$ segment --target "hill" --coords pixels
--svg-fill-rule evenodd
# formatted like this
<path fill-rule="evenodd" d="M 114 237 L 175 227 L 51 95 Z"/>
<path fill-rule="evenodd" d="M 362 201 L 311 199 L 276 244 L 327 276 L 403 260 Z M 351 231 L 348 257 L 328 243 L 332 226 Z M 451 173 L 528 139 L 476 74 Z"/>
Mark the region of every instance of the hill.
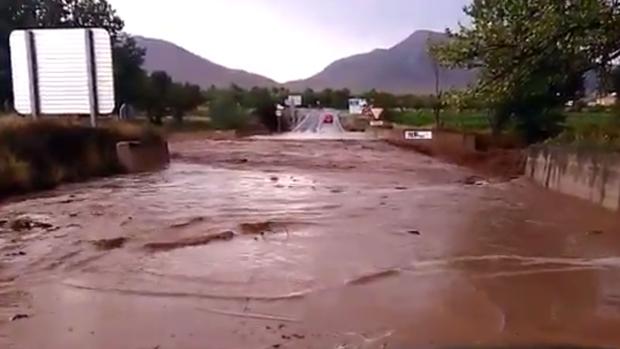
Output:
<path fill-rule="evenodd" d="M 326 88 L 348 88 L 354 92 L 363 92 L 373 89 L 395 93 L 410 93 L 429 94 L 435 91 L 435 77 L 433 61 L 428 51 L 429 43 L 447 40 L 447 34 L 428 31 L 416 31 L 409 37 L 395 46 L 388 49 L 378 49 L 368 53 L 356 55 L 336 61 L 330 65 L 318 74 L 308 79 L 289 82 L 285 85 L 293 91 L 302 91 L 307 88 L 318 90 Z M 442 89 L 467 87 L 475 78 L 475 73 L 468 70 L 454 70 L 440 69 L 440 78 Z"/>
<path fill-rule="evenodd" d="M 145 57 L 145 62 L 144 67 L 150 72 L 158 70 L 166 71 L 176 82 L 187 82 L 198 85 L 206 89 L 213 85 L 220 87 L 228 87 L 233 83 L 245 88 L 250 88 L 256 86 L 276 86 L 277 82 L 262 76 L 244 71 L 231 69 L 214 63 L 172 43 L 166 41 L 136 36 L 135 38 L 138 44 L 147 50 Z"/>

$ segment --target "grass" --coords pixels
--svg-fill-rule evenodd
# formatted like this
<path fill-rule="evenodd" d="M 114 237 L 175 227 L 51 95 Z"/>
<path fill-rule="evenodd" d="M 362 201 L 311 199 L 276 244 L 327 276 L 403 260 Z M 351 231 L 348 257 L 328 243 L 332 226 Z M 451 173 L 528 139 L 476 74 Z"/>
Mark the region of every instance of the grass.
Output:
<path fill-rule="evenodd" d="M 452 110 L 445 110 L 440 114 L 445 128 L 463 131 L 477 131 L 489 129 L 489 119 L 483 111 L 469 110 L 460 112 Z M 433 110 L 423 109 L 422 110 L 399 112 L 394 112 L 389 117 L 390 121 L 400 124 L 420 127 L 433 126 L 435 122 L 435 116 Z"/>
<path fill-rule="evenodd" d="M 0 195 L 12 194 L 51 188 L 63 182 L 81 181 L 91 177 L 108 175 L 121 172 L 116 153 L 116 143 L 120 141 L 137 140 L 145 142 L 159 142 L 163 139 L 160 134 L 148 128 L 126 123 L 110 123 L 96 129 L 77 123 L 59 120 L 48 120 L 33 121 L 16 117 L 1 117 L 0 122 Z"/>
<path fill-rule="evenodd" d="M 548 143 L 557 144 L 566 144 L 585 149 L 595 149 L 607 151 L 620 151 L 620 115 L 612 112 L 584 112 L 582 113 L 568 113 L 566 122 L 565 129 L 558 137 L 548 141 Z"/>

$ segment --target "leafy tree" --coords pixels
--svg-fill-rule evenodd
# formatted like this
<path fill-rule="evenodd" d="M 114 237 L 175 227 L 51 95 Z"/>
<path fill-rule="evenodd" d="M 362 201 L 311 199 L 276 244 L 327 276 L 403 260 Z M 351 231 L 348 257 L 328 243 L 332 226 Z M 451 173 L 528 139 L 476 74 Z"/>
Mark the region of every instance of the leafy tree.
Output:
<path fill-rule="evenodd" d="M 620 65 L 616 66 L 615 66 L 612 72 L 612 76 L 611 81 L 612 79 L 613 91 L 617 93 L 616 97 L 620 100 Z"/>
<path fill-rule="evenodd" d="M 235 99 L 235 95 L 233 91 L 226 93 L 221 93 L 210 103 L 210 117 L 213 125 L 219 129 L 242 129 L 246 128 L 249 122 L 248 114 Z"/>
<path fill-rule="evenodd" d="M 303 92 L 302 96 L 303 102 L 306 106 L 311 107 L 316 106 L 319 99 L 317 95 L 313 89 L 309 88 L 308 88 Z"/>
<path fill-rule="evenodd" d="M 113 57 L 115 65 L 115 72 L 114 70 L 115 79 L 116 101 L 119 106 L 125 103 L 134 104 L 138 104 L 141 97 L 141 93 L 140 89 L 143 88 L 144 80 L 147 76 L 146 72 L 142 68 L 144 61 L 145 50 L 138 46 L 134 38 L 124 34 L 120 34 L 114 44 Z"/>
<path fill-rule="evenodd" d="M 597 70 L 600 75 L 606 75 L 611 62 L 620 55 L 620 2 L 616 0 L 475 0 L 464 10 L 471 19 L 467 27 L 463 26 L 447 43 L 434 47 L 433 52 L 445 66 L 478 69 L 479 82 L 471 93 L 491 108 L 496 127 L 503 125 L 507 119 L 516 118 L 525 137 L 532 142 L 547 136 L 549 132 L 539 132 L 547 122 L 555 119 L 555 110 L 577 94 L 578 84 L 574 83 L 590 70 Z"/>
<path fill-rule="evenodd" d="M 152 73 L 148 79 L 145 79 L 145 83 L 142 89 L 143 93 L 141 106 L 146 110 L 150 122 L 157 125 L 163 125 L 163 117 L 164 117 L 169 108 L 169 95 L 173 86 L 172 78 L 165 72 L 161 71 L 157 71 Z"/>
<path fill-rule="evenodd" d="M 194 110 L 205 101 L 204 97 L 199 86 L 185 83 L 187 84 L 173 84 L 170 88 L 167 100 L 173 116 L 176 122 L 181 123 L 185 114 L 190 111 Z"/>

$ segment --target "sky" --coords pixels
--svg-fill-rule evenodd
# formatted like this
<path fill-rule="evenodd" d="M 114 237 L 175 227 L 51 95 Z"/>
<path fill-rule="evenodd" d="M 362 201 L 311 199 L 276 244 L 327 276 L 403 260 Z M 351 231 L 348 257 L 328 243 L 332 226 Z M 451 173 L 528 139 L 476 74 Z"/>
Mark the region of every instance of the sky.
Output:
<path fill-rule="evenodd" d="M 241 69 L 268 77 L 280 82 L 306 78 L 318 73 L 335 60 L 355 54 L 367 52 L 377 48 L 388 48 L 405 39 L 416 30 L 424 29 L 442 31 L 449 27 L 454 28 L 459 22 L 465 20 L 462 9 L 470 0 L 176 0 L 172 1 L 154 0 L 108 0 L 126 23 L 125 30 L 132 34 L 170 41 L 211 61 L 230 68 Z"/>

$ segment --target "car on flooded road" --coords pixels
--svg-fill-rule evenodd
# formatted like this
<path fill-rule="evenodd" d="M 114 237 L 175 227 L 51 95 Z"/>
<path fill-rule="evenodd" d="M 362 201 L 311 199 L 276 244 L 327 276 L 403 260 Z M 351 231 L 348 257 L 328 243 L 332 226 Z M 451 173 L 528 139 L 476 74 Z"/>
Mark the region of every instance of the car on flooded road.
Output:
<path fill-rule="evenodd" d="M 323 119 L 323 123 L 326 124 L 333 124 L 334 122 L 334 118 L 332 114 L 326 114 L 324 118 Z"/>

